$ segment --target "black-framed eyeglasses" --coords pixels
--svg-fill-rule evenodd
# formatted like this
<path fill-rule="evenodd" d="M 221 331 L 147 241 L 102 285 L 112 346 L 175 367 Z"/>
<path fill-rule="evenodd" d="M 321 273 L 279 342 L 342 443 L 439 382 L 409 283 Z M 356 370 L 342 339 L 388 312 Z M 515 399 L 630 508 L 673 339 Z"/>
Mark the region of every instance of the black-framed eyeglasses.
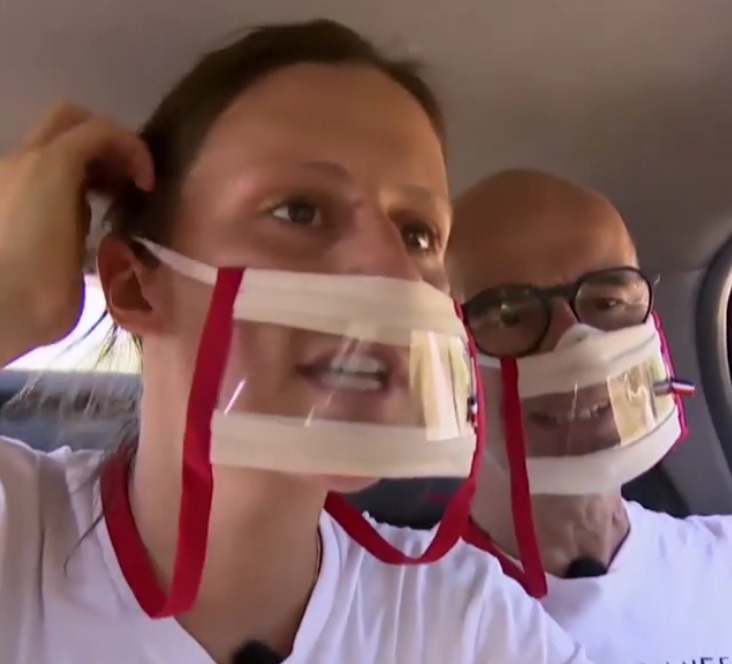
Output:
<path fill-rule="evenodd" d="M 611 331 L 644 323 L 652 312 L 653 292 L 659 277 L 650 278 L 637 268 L 624 266 L 586 273 L 573 283 L 547 288 L 541 288 L 528 284 L 508 284 L 484 290 L 463 305 L 464 318 L 481 352 L 496 357 L 520 357 L 536 352 L 544 339 L 551 325 L 553 300 L 559 298 L 567 301 L 578 322 L 606 331 Z"/>

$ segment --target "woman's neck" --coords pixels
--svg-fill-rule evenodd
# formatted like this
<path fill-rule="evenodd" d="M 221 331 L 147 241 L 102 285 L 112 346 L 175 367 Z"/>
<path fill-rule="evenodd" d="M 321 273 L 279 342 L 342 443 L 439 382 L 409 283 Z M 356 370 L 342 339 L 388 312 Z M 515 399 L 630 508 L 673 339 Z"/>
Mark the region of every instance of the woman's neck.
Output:
<path fill-rule="evenodd" d="M 320 556 L 318 521 L 325 497 L 325 491 L 305 479 L 270 472 L 216 467 L 205 565 L 197 600 L 193 609 L 179 618 L 179 622 L 218 661 L 225 661 L 242 642 L 255 638 L 288 655 L 315 582 Z M 172 445 L 166 450 L 161 437 L 146 438 L 144 430 L 131 477 L 130 500 L 136 525 L 163 587 L 168 587 L 172 578 L 178 531 L 181 478 L 179 446 Z"/>

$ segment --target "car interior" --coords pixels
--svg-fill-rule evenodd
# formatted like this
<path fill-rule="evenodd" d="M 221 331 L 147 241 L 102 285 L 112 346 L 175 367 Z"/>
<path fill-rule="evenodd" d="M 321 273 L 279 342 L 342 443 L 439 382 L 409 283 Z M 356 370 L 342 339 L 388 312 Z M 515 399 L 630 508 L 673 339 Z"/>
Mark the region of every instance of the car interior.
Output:
<path fill-rule="evenodd" d="M 315 0 L 244 3 L 221 0 L 184 4 L 170 0 L 114 2 L 71 0 L 58 4 L 5 0 L 0 8 L 0 152 L 5 153 L 44 109 L 60 99 L 71 100 L 133 126 L 139 125 L 164 90 L 201 53 L 231 38 L 232 27 L 319 17 L 338 19 L 374 38 L 377 43 L 427 62 L 427 75 L 444 101 L 449 124 L 449 170 L 455 194 L 482 176 L 509 167 L 534 167 L 577 180 L 606 194 L 624 216 L 637 243 L 643 269 L 660 277 L 655 302 L 679 377 L 695 382 L 697 394 L 685 403 L 689 436 L 660 464 L 625 488 L 626 496 L 654 509 L 676 515 L 732 513 L 732 379 L 729 349 L 732 338 L 732 185 L 732 3 L 727 0 L 614 0 L 608 3 L 579 0 L 456 0 L 450 3 L 374 0 L 368 4 Z M 89 359 L 103 340 L 105 323 L 92 330 L 104 307 L 91 263 L 86 306 L 73 337 L 54 348 L 38 350 L 0 372 L 0 433 L 46 450 L 59 446 L 102 447 L 112 443 L 122 427 L 134 426 L 134 400 L 138 382 L 132 357 L 96 367 Z M 428 527 L 436 522 L 456 480 L 384 482 L 352 499 L 376 518 L 401 525 Z"/>

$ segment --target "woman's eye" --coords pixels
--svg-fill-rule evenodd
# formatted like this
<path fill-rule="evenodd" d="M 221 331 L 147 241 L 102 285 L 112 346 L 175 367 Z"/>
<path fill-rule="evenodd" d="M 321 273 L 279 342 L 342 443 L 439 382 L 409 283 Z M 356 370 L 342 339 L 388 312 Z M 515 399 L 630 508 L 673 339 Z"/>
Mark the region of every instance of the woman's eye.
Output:
<path fill-rule="evenodd" d="M 435 232 L 427 226 L 419 225 L 405 225 L 402 229 L 402 234 L 407 247 L 423 253 L 428 253 L 436 250 L 437 241 L 437 237 Z"/>
<path fill-rule="evenodd" d="M 278 206 L 271 211 L 272 216 L 291 223 L 304 226 L 310 225 L 317 222 L 319 217 L 319 210 L 318 206 L 307 201 L 291 201 Z"/>

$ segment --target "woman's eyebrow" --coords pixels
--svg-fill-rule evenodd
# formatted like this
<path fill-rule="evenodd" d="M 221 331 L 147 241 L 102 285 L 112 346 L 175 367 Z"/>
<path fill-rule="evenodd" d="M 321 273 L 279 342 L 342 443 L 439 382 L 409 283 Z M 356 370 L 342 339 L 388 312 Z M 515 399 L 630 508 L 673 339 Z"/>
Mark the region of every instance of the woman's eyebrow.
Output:
<path fill-rule="evenodd" d="M 452 215 L 452 206 L 450 200 L 445 196 L 437 195 L 426 187 L 420 185 L 410 184 L 401 184 L 394 188 L 413 198 L 440 208 L 447 214 Z M 307 160 L 298 162 L 298 166 L 332 176 L 348 182 L 353 182 L 354 178 L 345 167 L 338 163 L 325 160 Z"/>
<path fill-rule="evenodd" d="M 424 204 L 427 204 L 438 209 L 447 216 L 452 217 L 452 205 L 448 197 L 437 194 L 422 186 L 409 184 L 404 184 L 397 188 L 412 198 L 419 201 Z"/>

